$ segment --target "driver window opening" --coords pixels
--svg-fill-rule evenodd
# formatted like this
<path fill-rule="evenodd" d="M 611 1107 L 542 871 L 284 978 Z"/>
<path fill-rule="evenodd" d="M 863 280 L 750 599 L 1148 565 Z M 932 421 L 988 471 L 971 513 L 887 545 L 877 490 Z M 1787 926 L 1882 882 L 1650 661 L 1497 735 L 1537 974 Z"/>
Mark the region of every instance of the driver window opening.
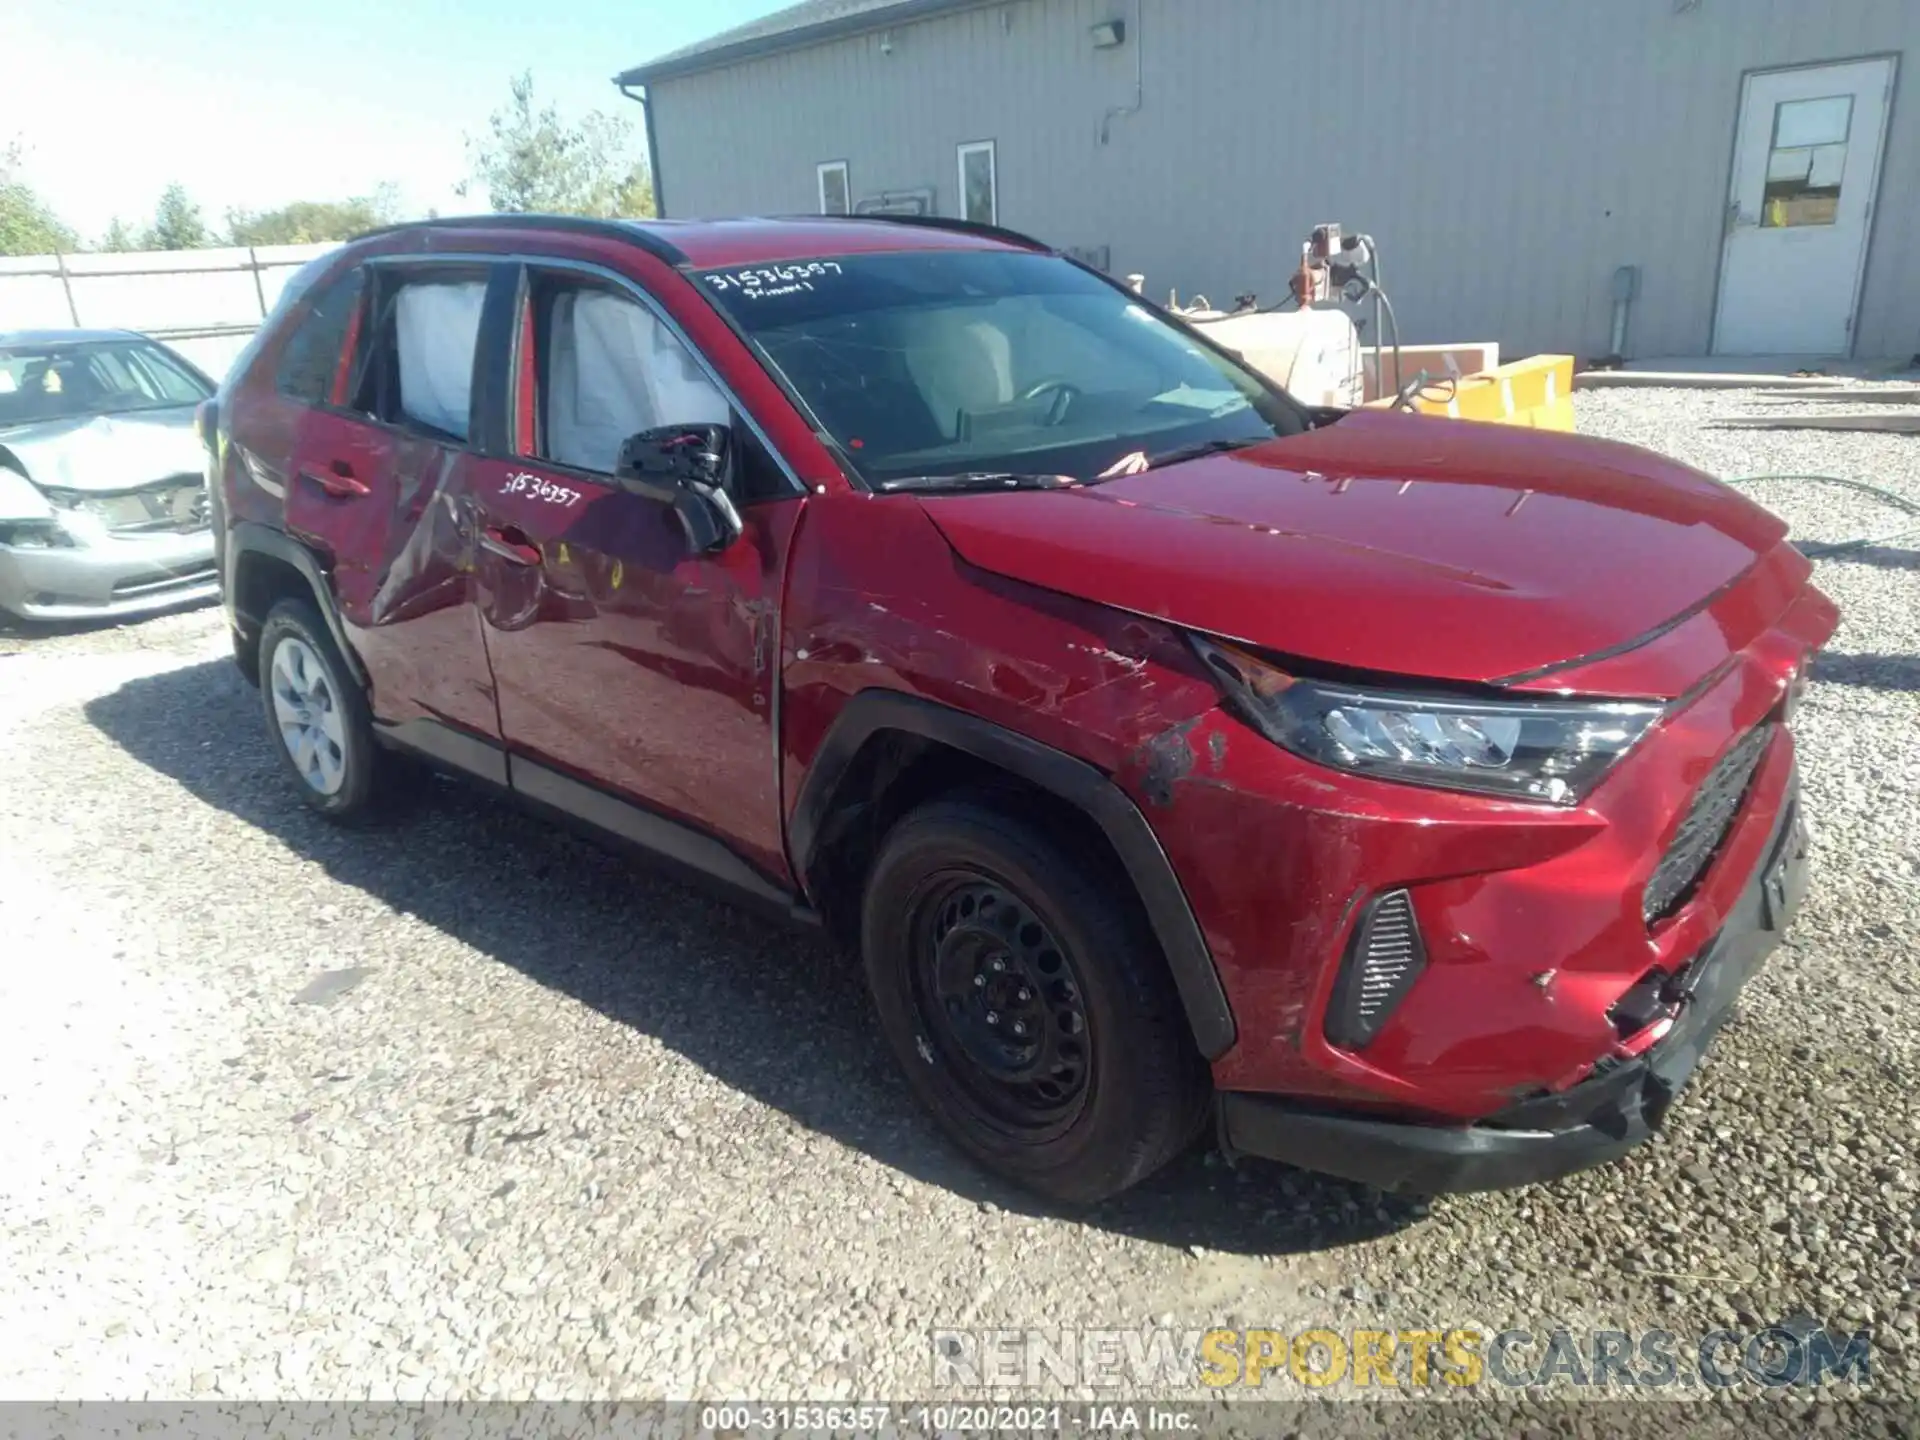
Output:
<path fill-rule="evenodd" d="M 736 447 L 736 499 L 746 502 L 787 492 L 786 481 L 747 427 L 739 423 L 727 398 L 681 339 L 647 307 L 628 295 L 607 287 L 562 281 L 536 284 L 533 299 L 534 389 L 530 454 L 554 464 L 611 478 L 626 438 L 664 425 L 731 425 Z"/>

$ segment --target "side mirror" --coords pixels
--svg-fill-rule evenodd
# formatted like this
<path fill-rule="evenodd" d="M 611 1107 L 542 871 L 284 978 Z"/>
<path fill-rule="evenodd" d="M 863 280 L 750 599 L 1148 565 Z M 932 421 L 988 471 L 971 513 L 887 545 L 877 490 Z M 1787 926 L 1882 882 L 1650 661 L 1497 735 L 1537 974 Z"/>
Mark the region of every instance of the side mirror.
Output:
<path fill-rule="evenodd" d="M 731 430 L 723 424 L 658 426 L 632 435 L 621 445 L 614 477 L 623 489 L 672 507 L 695 554 L 720 551 L 738 539 L 744 528 L 727 490 L 734 460 Z"/>

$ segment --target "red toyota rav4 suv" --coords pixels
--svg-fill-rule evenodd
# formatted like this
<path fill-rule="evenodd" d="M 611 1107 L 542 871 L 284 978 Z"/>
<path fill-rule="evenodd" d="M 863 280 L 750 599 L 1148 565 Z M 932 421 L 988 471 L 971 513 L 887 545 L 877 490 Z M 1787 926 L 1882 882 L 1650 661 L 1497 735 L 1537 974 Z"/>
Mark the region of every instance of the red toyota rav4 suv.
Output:
<path fill-rule="evenodd" d="M 512 216 L 404 226 L 366 236 L 309 267 L 201 417 L 234 647 L 303 797 L 342 820 L 374 808 L 401 756 L 475 777 L 857 948 L 884 1031 L 921 1100 L 978 1162 L 1057 1198 L 1091 1201 L 1139 1181 L 1215 1121 L 1223 1146 L 1391 1188 L 1435 1192 L 1544 1180 L 1622 1153 L 1654 1127 L 1799 901 L 1806 867 L 1788 717 L 1809 658 L 1837 622 L 1778 521 L 1699 472 L 1619 444 L 1385 412 L 1309 410 L 1140 297 L 1021 235 L 951 222 L 838 219 L 634 224 Z"/>

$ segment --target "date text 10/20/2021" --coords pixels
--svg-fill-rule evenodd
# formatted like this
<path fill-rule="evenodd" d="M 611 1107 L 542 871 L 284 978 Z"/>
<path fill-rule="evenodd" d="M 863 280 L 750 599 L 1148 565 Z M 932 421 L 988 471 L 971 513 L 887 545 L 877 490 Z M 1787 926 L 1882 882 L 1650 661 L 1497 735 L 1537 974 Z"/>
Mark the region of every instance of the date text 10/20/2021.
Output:
<path fill-rule="evenodd" d="M 700 1432 L 720 1435 L 817 1433 L 844 1436 L 1007 1434 L 1195 1433 L 1203 1427 L 1203 1405 L 1113 1403 L 1017 1405 L 961 1402 L 940 1404 L 721 1404 L 702 1407 L 698 1418 Z"/>

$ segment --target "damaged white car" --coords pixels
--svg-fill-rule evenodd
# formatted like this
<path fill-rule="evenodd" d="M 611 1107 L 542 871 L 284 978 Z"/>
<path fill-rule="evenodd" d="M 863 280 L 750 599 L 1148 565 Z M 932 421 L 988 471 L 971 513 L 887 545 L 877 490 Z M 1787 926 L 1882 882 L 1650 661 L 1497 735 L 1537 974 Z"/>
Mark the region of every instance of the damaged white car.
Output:
<path fill-rule="evenodd" d="M 116 618 L 217 597 L 218 583 L 203 471 L 204 457 L 193 429 L 196 406 L 213 393 L 213 383 L 185 360 L 146 337 L 123 331 L 62 330 L 0 333 L 0 609 L 36 621 Z"/>

